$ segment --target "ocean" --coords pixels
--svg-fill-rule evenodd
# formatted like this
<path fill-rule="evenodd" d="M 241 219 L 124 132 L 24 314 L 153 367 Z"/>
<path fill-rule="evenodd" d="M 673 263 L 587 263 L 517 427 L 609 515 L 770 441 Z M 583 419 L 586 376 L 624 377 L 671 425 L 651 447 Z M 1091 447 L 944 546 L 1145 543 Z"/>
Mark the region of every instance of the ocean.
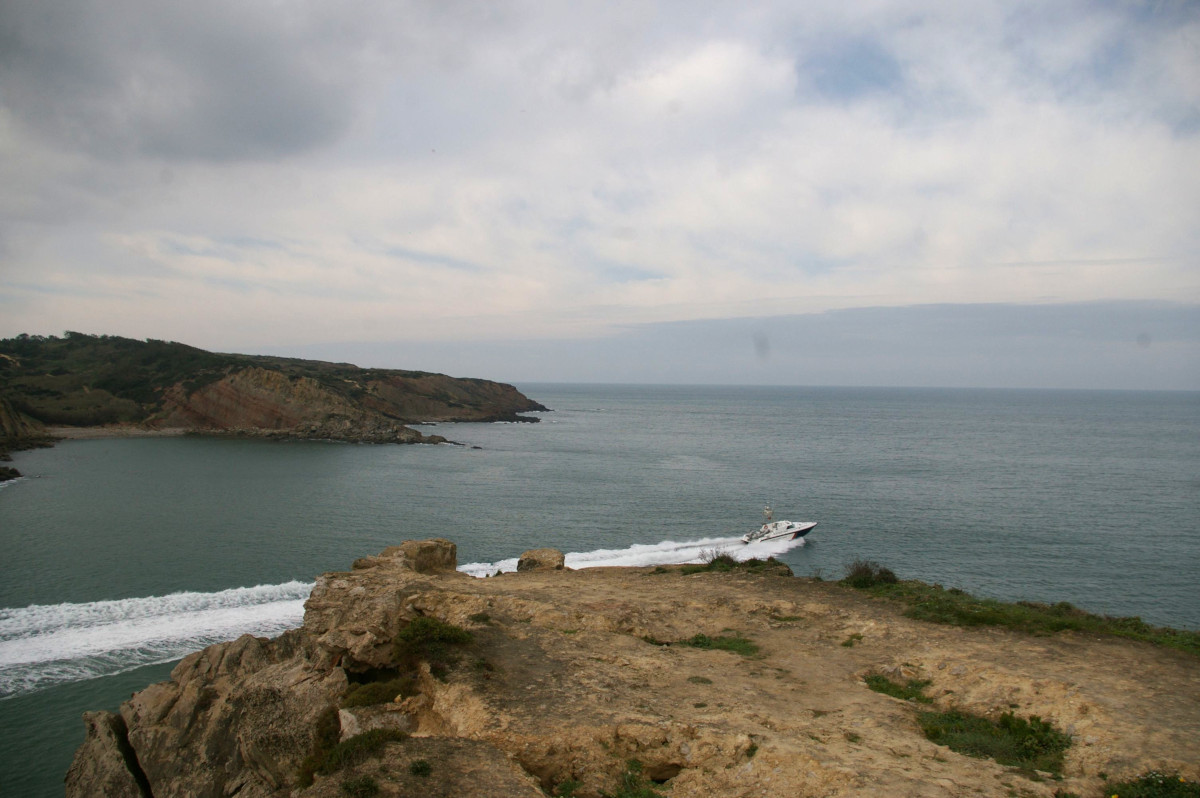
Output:
<path fill-rule="evenodd" d="M 78 440 L 14 455 L 24 478 L 0 487 L 0 540 L 5 578 L 0 581 L 0 768 L 13 795 L 62 795 L 62 779 L 83 733 L 81 711 L 116 708 L 131 692 L 165 677 L 182 654 L 246 632 L 270 636 L 299 623 L 313 578 L 406 539 L 445 537 L 457 543 L 461 569 L 477 576 L 514 568 L 521 551 L 546 546 L 565 550 L 569 567 L 683 563 L 726 548 L 738 557 L 775 555 L 800 575 L 836 579 L 855 558 L 873 559 L 899 574 L 1006 600 L 1069 601 L 1092 612 L 1139 616 L 1152 623 L 1200 630 L 1200 393 L 666 386 L 518 385 L 524 393 L 551 408 L 537 424 L 442 424 L 426 428 L 463 446 L 376 446 L 317 442 L 184 438 Z M 760 523 L 765 504 L 780 518 L 820 522 L 807 540 L 741 545 L 737 537 Z"/>

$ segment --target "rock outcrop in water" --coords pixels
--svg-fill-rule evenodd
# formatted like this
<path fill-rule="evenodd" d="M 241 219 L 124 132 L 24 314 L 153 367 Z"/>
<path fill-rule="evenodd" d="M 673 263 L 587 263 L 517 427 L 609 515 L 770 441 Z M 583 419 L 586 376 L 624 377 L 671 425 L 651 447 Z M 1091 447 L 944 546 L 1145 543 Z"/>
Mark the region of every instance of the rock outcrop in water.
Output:
<path fill-rule="evenodd" d="M 537 421 L 520 413 L 547 409 L 507 384 L 421 372 L 381 369 L 361 369 L 353 365 L 273 357 L 211 353 L 178 343 L 69 333 L 64 338 L 29 336 L 0 340 L 0 397 L 17 417 L 42 424 L 81 427 L 111 425 L 117 429 L 161 430 L 166 429 L 249 436 L 316 438 L 379 443 L 441 442 L 443 438 L 424 436 L 406 424 L 443 421 Z"/>
<path fill-rule="evenodd" d="M 303 626 L 272 640 L 244 637 L 188 656 L 175 668 L 170 681 L 148 687 L 114 713 L 87 713 L 87 734 L 67 777 L 67 796 L 344 796 L 542 796 L 570 788 L 588 798 L 614 793 L 635 759 L 643 782 L 668 796 L 923 796 L 1099 794 L 1102 772 L 1117 778 L 1157 768 L 1200 777 L 1200 671 L 1193 656 L 1140 643 L 1072 634 L 1038 637 L 990 629 L 939 626 L 903 618 L 893 606 L 837 584 L 793 578 L 785 567 L 688 574 L 679 568 L 556 569 L 545 551 L 530 559 L 543 567 L 479 580 L 456 571 L 454 544 L 440 540 L 404 544 L 356 561 L 352 571 L 320 576 L 308 601 Z M 869 691 L 862 678 L 873 672 L 926 680 L 935 706 L 992 715 L 1008 711 L 1045 718 L 1073 736 L 1061 782 L 952 752 L 923 738 L 910 703 Z M 687 642 L 724 636 L 746 638 L 759 652 L 706 649 Z M 428 644 L 414 660 L 410 647 L 417 638 Z M 351 699 L 374 691 L 379 703 Z"/>

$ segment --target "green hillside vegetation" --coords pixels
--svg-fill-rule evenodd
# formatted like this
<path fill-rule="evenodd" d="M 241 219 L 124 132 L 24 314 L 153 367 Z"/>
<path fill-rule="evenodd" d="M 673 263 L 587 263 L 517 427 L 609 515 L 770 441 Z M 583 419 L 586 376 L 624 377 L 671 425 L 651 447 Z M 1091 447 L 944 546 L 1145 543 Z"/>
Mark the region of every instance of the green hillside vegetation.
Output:
<path fill-rule="evenodd" d="M 424 372 L 359 368 L 355 365 L 277 357 L 214 353 L 180 343 L 150 339 L 144 341 L 108 335 L 92 335 L 68 331 L 62 337 L 26 335 L 0 340 L 0 396 L 7 398 L 15 409 L 49 425 L 91 426 L 124 422 L 134 423 L 146 420 L 161 408 L 162 390 L 178 383 L 189 393 L 242 369 L 255 366 L 281 372 L 291 378 L 309 377 L 335 393 L 355 402 L 363 397 L 369 380 L 439 376 Z M 469 384 L 484 381 L 462 380 Z"/>
<path fill-rule="evenodd" d="M 899 602 L 906 607 L 904 614 L 913 619 L 958 626 L 997 626 L 1032 634 L 1052 634 L 1063 631 L 1071 631 L 1109 635 L 1137 640 L 1200 655 L 1200 632 L 1153 626 L 1136 617 L 1115 617 L 1092 614 L 1063 601 L 1052 605 L 1025 601 L 1012 603 L 973 596 L 957 588 L 946 588 L 938 584 L 931 585 L 915 580 L 899 580 L 891 570 L 871 561 L 856 561 L 849 566 L 842 583 L 879 597 Z"/>

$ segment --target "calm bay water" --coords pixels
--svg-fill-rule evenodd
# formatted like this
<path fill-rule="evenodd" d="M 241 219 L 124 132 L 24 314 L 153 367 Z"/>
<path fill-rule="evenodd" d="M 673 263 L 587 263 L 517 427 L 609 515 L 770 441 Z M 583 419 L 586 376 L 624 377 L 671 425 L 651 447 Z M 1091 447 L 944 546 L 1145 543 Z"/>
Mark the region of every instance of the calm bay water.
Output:
<path fill-rule="evenodd" d="M 776 554 L 799 574 L 836 578 L 849 560 L 871 558 L 901 575 L 1005 599 L 1066 600 L 1098 613 L 1138 615 L 1153 623 L 1200 629 L 1200 394 L 620 386 L 519 386 L 554 410 L 540 424 L 440 425 L 435 431 L 468 446 L 353 446 L 320 442 L 263 442 L 197 438 L 75 441 L 16 455 L 16 466 L 29 477 L 0 489 L 0 542 L 6 579 L 0 581 L 0 766 L 18 795 L 57 795 L 74 747 L 81 741 L 83 709 L 114 708 L 130 691 L 167 675 L 171 660 L 208 643 L 249 632 L 271 634 L 297 624 L 314 575 L 410 538 L 446 537 L 457 543 L 463 569 L 478 574 L 511 567 L 524 549 L 551 545 L 569 552 L 568 566 L 660 563 L 696 559 L 702 550 L 730 546 L 745 553 Z M 760 522 L 761 506 L 772 503 L 779 518 L 819 520 L 820 525 L 805 544 L 776 544 L 770 551 L 743 551 L 734 537 Z"/>

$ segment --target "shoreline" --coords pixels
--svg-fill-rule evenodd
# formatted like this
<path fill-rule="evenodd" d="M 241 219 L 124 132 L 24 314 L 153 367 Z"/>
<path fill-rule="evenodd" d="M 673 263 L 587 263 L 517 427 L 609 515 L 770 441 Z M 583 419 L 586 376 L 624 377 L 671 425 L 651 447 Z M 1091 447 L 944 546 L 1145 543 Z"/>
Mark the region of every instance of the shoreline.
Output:
<path fill-rule="evenodd" d="M 59 426 L 45 426 L 45 435 L 58 440 L 84 440 L 114 438 L 169 437 L 180 437 L 192 431 L 187 428 L 177 427 L 155 429 L 143 427 L 115 425 L 111 426 L 87 427 Z"/>

